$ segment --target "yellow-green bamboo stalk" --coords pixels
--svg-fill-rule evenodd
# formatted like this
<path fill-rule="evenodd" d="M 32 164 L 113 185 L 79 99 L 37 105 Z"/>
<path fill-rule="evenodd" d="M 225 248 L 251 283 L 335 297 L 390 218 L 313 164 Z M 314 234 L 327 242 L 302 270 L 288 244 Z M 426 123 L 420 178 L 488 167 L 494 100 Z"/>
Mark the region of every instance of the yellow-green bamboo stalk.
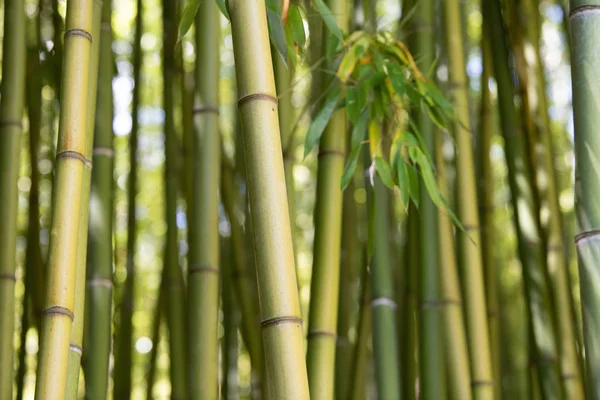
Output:
<path fill-rule="evenodd" d="M 339 290 L 340 258 L 342 214 L 342 192 L 339 184 L 343 174 L 346 146 L 347 118 L 345 110 L 341 109 L 334 113 L 326 128 L 319 145 L 319 153 L 316 200 L 314 253 L 309 316 L 307 362 L 311 399 L 334 399 L 336 334 Z M 328 4 L 340 29 L 347 32 L 349 6 L 348 2 L 341 0 L 330 0 Z"/>
<path fill-rule="evenodd" d="M 83 341 L 85 314 L 86 275 L 87 243 L 92 163 L 85 164 L 82 180 L 82 200 L 80 209 L 79 224 L 75 292 L 74 316 L 71 333 L 67 374 L 67 384 L 65 399 L 77 398 L 81 360 L 83 352 Z M 92 37 L 98 40 L 92 41 L 89 70 L 87 99 L 86 142 L 83 155 L 86 159 L 91 160 L 94 140 L 94 129 L 98 80 L 99 44 L 100 40 L 100 23 L 102 11 L 102 0 L 93 0 L 93 14 Z"/>
<path fill-rule="evenodd" d="M 367 264 L 365 262 L 361 282 L 362 287 L 359 306 L 360 306 L 360 314 L 357 326 L 357 338 L 352 357 L 352 364 L 350 372 L 350 379 L 345 382 L 350 386 L 348 399 L 357 400 L 364 400 L 366 395 L 367 365 L 369 353 L 368 348 L 368 342 L 372 329 L 371 283 Z M 364 260 L 365 256 L 360 258 Z"/>
<path fill-rule="evenodd" d="M 113 262 L 112 239 L 113 211 L 113 132 L 112 128 L 113 112 L 112 88 L 113 68 L 111 15 L 111 0 L 104 0 L 102 7 L 102 20 L 100 28 L 100 59 L 99 63 L 97 104 L 93 150 L 93 162 L 91 194 L 92 201 L 90 207 L 86 308 L 84 340 L 85 348 L 83 363 L 87 399 L 101 400 L 107 398 L 110 355 L 111 351 L 112 303 L 113 283 L 112 270 Z"/>
<path fill-rule="evenodd" d="M 177 2 L 168 0 L 163 0 L 163 100 L 165 116 L 164 125 L 165 141 L 165 215 L 167 224 L 166 241 L 164 253 L 164 263 L 166 284 L 165 307 L 166 320 L 169 331 L 170 376 L 171 386 L 171 398 L 175 400 L 188 399 L 188 376 L 186 366 L 186 333 L 185 290 L 182 271 L 179 264 L 178 231 L 176 220 L 178 189 L 178 159 L 177 139 L 174 123 L 174 97 L 176 69 L 175 64 L 175 50 L 177 26 L 176 16 Z"/>
<path fill-rule="evenodd" d="M 403 304 L 404 302 L 406 309 L 403 320 L 398 322 L 401 324 L 400 334 L 402 386 L 403 399 L 417 399 L 417 378 L 419 373 L 418 336 L 418 270 L 420 253 L 419 244 L 420 238 L 419 229 L 419 217 L 417 208 L 411 203 L 409 206 L 407 220 L 407 248 L 405 252 L 406 269 L 406 273 Z"/>
<path fill-rule="evenodd" d="M 269 44 L 265 3 L 261 0 L 228 0 L 228 10 L 231 18 L 240 112 L 243 130 L 247 175 L 253 226 L 263 336 L 265 347 L 265 359 L 270 399 L 309 399 L 308 383 L 304 353 L 302 325 L 298 295 L 281 147 L 272 63 Z"/>
<path fill-rule="evenodd" d="M 189 363 L 188 368 L 191 399 L 217 399 L 219 395 L 219 383 L 218 379 L 219 363 L 218 329 L 219 301 L 219 242 L 218 219 L 221 149 L 218 122 L 219 92 L 218 88 L 220 61 L 219 57 L 220 35 L 220 12 L 215 1 L 204 1 L 196 17 L 196 47 L 197 51 L 196 68 L 197 103 L 195 107 L 194 160 L 194 176 L 192 184 L 192 205 L 194 219 L 190 221 L 190 248 L 188 272 L 188 314 L 189 344 L 188 349 Z"/>
<path fill-rule="evenodd" d="M 470 362 L 461 296 L 454 243 L 453 227 L 450 218 L 444 210 L 438 208 L 438 216 L 439 226 L 438 237 L 440 249 L 440 255 L 444 260 L 444 265 L 441 269 L 441 275 L 443 300 L 444 340 L 446 348 L 446 371 L 449 397 L 453 399 L 462 399 L 466 400 L 474 398 L 472 391 Z M 442 151 L 442 138 L 440 134 L 436 138 L 435 154 L 437 165 L 437 179 L 441 194 L 448 199 L 448 193 L 445 169 L 445 163 Z M 477 386 L 473 386 L 473 391 L 477 391 Z"/>
<path fill-rule="evenodd" d="M 25 93 L 26 50 L 25 45 L 26 33 L 24 0 L 7 0 L 4 4 L 4 31 L 2 65 L 2 81 L 0 109 L 0 197 L 4 203 L 0 213 L 0 220 L 4 222 L 0 232 L 0 302 L 0 400 L 12 400 L 13 358 L 13 331 L 14 327 L 16 247 L 18 203 L 17 181 L 19 176 L 20 156 L 20 139 L 22 130 L 21 123 Z"/>
<path fill-rule="evenodd" d="M 160 283 L 158 297 L 155 304 L 155 308 L 153 313 L 151 337 L 152 343 L 152 347 L 148 356 L 148 360 L 146 374 L 146 400 L 154 400 L 153 391 L 156 374 L 156 365 L 162 322 L 164 317 L 165 287 L 165 270 L 163 269 L 161 276 L 161 282 Z"/>
<path fill-rule="evenodd" d="M 456 1 L 444 1 L 445 36 L 448 55 L 450 86 L 453 90 L 452 98 L 457 118 L 452 127 L 457 146 L 456 168 L 458 207 L 458 216 L 465 229 L 458 232 L 457 237 L 461 283 L 464 300 L 463 304 L 470 359 L 473 398 L 477 400 L 494 399 L 492 359 L 491 355 L 485 296 L 484 274 L 482 260 L 479 218 L 477 207 L 477 196 L 471 126 L 470 122 L 468 84 L 465 66 L 460 3 Z"/>
<path fill-rule="evenodd" d="M 36 384 L 36 399 L 65 399 L 69 344 L 74 315 L 78 245 L 78 239 L 82 202 L 86 197 L 82 179 L 92 162 L 87 156 L 87 127 L 88 101 L 92 32 L 93 0 L 73 0 L 68 2 L 67 7 L 62 89 L 59 134 L 56 159 L 52 219 L 48 264 L 47 298 L 41 337 L 40 353 Z"/>

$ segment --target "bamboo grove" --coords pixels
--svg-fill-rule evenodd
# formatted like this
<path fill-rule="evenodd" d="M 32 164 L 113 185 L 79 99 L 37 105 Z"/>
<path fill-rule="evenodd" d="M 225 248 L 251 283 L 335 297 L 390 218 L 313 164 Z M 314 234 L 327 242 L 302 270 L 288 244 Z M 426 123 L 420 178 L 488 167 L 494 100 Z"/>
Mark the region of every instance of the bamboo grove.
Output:
<path fill-rule="evenodd" d="M 387 400 L 600 399 L 600 141 L 596 131 L 600 125 L 600 1 L 588 0 L 7 0 L 3 1 L 0 104 L 0 340 L 0 400 L 27 399 L 378 399 Z"/>

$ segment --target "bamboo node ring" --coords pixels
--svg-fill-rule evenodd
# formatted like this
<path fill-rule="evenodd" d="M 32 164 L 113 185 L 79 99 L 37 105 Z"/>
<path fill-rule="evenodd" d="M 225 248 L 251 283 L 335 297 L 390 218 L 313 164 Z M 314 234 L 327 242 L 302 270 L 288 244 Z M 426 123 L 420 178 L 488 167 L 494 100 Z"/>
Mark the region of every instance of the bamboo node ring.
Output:
<path fill-rule="evenodd" d="M 471 387 L 490 386 L 494 385 L 493 384 L 493 382 L 489 380 L 475 380 L 471 381 Z"/>
<path fill-rule="evenodd" d="M 3 273 L 1 274 L 0 275 L 0 280 L 8 280 L 16 282 L 16 275 L 7 273 Z"/>
<path fill-rule="evenodd" d="M 584 5 L 586 6 L 581 6 L 576 8 L 572 10 L 571 11 L 569 15 L 569 20 L 570 20 L 575 17 L 589 12 L 596 13 L 600 13 L 600 6 L 596 5 Z"/>
<path fill-rule="evenodd" d="M 86 286 L 103 286 L 110 289 L 113 287 L 113 282 L 111 279 L 103 278 L 92 278 L 87 280 L 86 284 L 88 285 Z"/>
<path fill-rule="evenodd" d="M 600 239 L 600 230 L 589 230 L 591 231 L 586 231 L 576 235 L 574 241 L 576 245 L 582 244 L 587 241 L 596 240 Z"/>
<path fill-rule="evenodd" d="M 261 327 L 265 328 L 272 325 L 279 325 L 288 323 L 302 325 L 302 318 L 294 316 L 281 316 L 283 317 L 278 317 L 272 318 L 262 321 L 261 322 Z"/>
<path fill-rule="evenodd" d="M 6 119 L 4 120 L 0 120 L 0 126 L 12 126 L 21 127 L 21 120 L 17 119 Z"/>
<path fill-rule="evenodd" d="M 319 150 L 318 157 L 319 158 L 326 156 L 336 156 L 345 157 L 345 153 L 343 151 L 335 150 Z"/>
<path fill-rule="evenodd" d="M 71 159 L 75 159 L 79 160 L 83 162 L 85 166 L 91 167 L 92 165 L 92 161 L 80 153 L 75 151 L 68 150 L 60 152 L 56 156 L 56 160 L 58 160 L 62 158 Z"/>
<path fill-rule="evenodd" d="M 212 113 L 218 115 L 220 114 L 219 109 L 218 107 L 212 106 L 194 106 L 192 112 L 193 110 L 193 114 Z"/>
<path fill-rule="evenodd" d="M 58 306 L 53 306 L 51 307 L 45 308 L 43 311 L 43 315 L 62 315 L 66 316 L 71 319 L 72 322 L 74 318 L 74 316 L 73 312 L 68 309 L 64 307 Z"/>
<path fill-rule="evenodd" d="M 188 269 L 189 274 L 201 273 L 205 272 L 210 273 L 220 274 L 218 273 L 220 272 L 218 268 L 211 265 L 205 264 L 190 264 L 189 268 Z"/>
<path fill-rule="evenodd" d="M 337 339 L 337 334 L 334 332 L 326 331 L 317 330 L 309 332 L 308 331 L 307 338 L 308 339 L 310 339 L 312 337 L 317 337 L 322 336 L 329 337 L 335 339 Z"/>
<path fill-rule="evenodd" d="M 393 308 L 397 308 L 397 303 L 391 299 L 384 297 L 378 297 L 380 298 L 376 298 L 372 299 L 371 304 L 372 308 L 380 307 L 381 306 L 385 306 Z"/>
<path fill-rule="evenodd" d="M 69 350 L 74 352 L 78 354 L 81 358 L 82 354 L 82 348 L 79 346 L 71 344 L 69 347 Z"/>
<path fill-rule="evenodd" d="M 238 100 L 238 107 L 241 107 L 243 103 L 247 101 L 252 99 L 263 100 L 267 100 L 272 102 L 276 104 L 277 106 L 278 102 L 278 101 L 277 97 L 270 94 L 262 93 L 256 93 L 252 94 L 249 94 L 243 97 Z"/>
<path fill-rule="evenodd" d="M 112 148 L 108 147 L 94 147 L 93 150 L 93 155 L 101 156 L 105 156 L 111 158 L 115 157 L 114 156 L 114 151 Z"/>
<path fill-rule="evenodd" d="M 83 29 L 82 29 L 75 28 L 67 30 L 64 34 L 64 36 L 65 40 L 68 36 L 79 36 L 83 37 L 87 39 L 92 43 L 92 35 L 87 31 Z"/>

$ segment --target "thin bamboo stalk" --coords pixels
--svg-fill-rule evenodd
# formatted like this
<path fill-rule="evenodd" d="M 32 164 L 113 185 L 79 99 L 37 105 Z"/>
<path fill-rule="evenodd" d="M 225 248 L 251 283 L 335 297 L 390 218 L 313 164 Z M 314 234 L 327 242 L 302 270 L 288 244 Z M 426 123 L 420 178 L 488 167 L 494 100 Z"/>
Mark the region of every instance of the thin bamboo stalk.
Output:
<path fill-rule="evenodd" d="M 177 2 L 167 0 L 163 0 L 163 98 L 165 117 L 164 123 L 165 139 L 165 212 L 167 229 L 164 256 L 165 280 L 166 290 L 165 313 L 169 334 L 171 398 L 175 400 L 187 399 L 189 390 L 186 363 L 186 335 L 185 290 L 182 272 L 179 263 L 178 230 L 176 221 L 178 188 L 178 179 L 177 164 L 178 150 L 177 138 L 174 125 L 174 92 L 176 71 L 175 64 L 175 50 L 177 26 L 176 15 Z"/>
<path fill-rule="evenodd" d="M 240 111 L 243 129 L 247 176 L 253 228 L 263 335 L 265 347 L 265 361 L 270 397 L 276 399 L 309 399 L 308 380 L 304 358 L 302 322 L 299 303 L 283 165 L 272 64 L 269 43 L 265 4 L 262 0 L 228 0 L 228 8 L 231 19 Z"/>
<path fill-rule="evenodd" d="M 2 68 L 2 81 L 0 109 L 0 196 L 4 205 L 0 211 L 0 220 L 4 222 L 0 233 L 0 302 L 0 400 L 12 400 L 13 358 L 13 331 L 14 327 L 16 248 L 18 204 L 17 181 L 19 177 L 20 156 L 21 118 L 22 120 L 25 94 L 25 77 L 26 53 L 25 49 L 26 27 L 24 4 L 23 0 L 7 0 L 4 4 L 4 30 Z"/>
<path fill-rule="evenodd" d="M 138 162 L 137 158 L 139 129 L 139 112 L 141 93 L 141 67 L 142 59 L 141 38 L 143 34 L 143 0 L 138 0 L 132 57 L 134 86 L 132 97 L 132 108 L 131 112 L 132 124 L 129 139 L 129 166 L 127 204 L 127 226 L 126 259 L 125 263 L 126 277 L 123 287 L 120 305 L 118 332 L 116 336 L 115 355 L 114 392 L 115 397 L 126 399 L 130 398 L 132 389 L 133 326 L 132 321 L 134 306 L 134 286 L 136 271 L 136 244 L 137 240 L 136 207 L 136 199 L 138 191 Z"/>
<path fill-rule="evenodd" d="M 418 336 L 418 270 L 420 253 L 419 244 L 420 240 L 419 227 L 419 216 L 416 207 L 410 203 L 407 218 L 407 249 L 405 253 L 406 269 L 406 274 L 404 294 L 404 302 L 406 309 L 403 320 L 399 322 L 404 329 L 399 329 L 400 335 L 401 358 L 402 386 L 403 399 L 407 399 L 412 400 L 417 399 L 417 378 L 419 373 Z"/>
<path fill-rule="evenodd" d="M 93 162 L 91 194 L 92 201 L 90 209 L 90 230 L 89 235 L 86 304 L 86 316 L 84 342 L 86 351 L 83 358 L 83 367 L 86 379 L 86 398 L 99 400 L 107 398 L 111 341 L 113 278 L 112 274 L 113 258 L 112 244 L 113 206 L 113 133 L 112 126 L 113 114 L 112 89 L 113 67 L 111 13 L 111 0 L 103 0 L 100 33 L 100 59 L 99 63 L 97 104 L 93 150 Z"/>
<path fill-rule="evenodd" d="M 152 343 L 152 347 L 148 357 L 148 366 L 146 376 L 146 400 L 154 400 L 153 391 L 156 374 L 156 368 L 158 351 L 160 340 L 160 331 L 164 315 L 165 291 L 165 272 L 164 268 L 161 274 L 161 279 L 158 297 L 155 306 L 152 322 L 152 332 L 151 337 Z"/>
<path fill-rule="evenodd" d="M 341 109 L 334 113 L 326 128 L 319 145 L 319 152 L 315 220 L 314 256 L 310 299 L 307 362 L 311 399 L 333 399 L 334 395 L 336 336 L 340 272 L 340 256 L 342 213 L 342 192 L 339 184 L 343 174 L 346 146 L 347 118 L 345 110 Z M 340 29 L 348 31 L 349 13 L 348 2 L 340 0 L 331 0 L 327 3 Z"/>
<path fill-rule="evenodd" d="M 498 99 L 502 130 L 505 141 L 505 150 L 515 226 L 517 231 L 519 256 L 523 267 L 525 294 L 528 306 L 529 320 L 533 325 L 533 338 L 535 345 L 536 362 L 544 396 L 550 398 L 561 392 L 560 372 L 557 363 L 557 352 L 554 334 L 554 324 L 549 293 L 547 271 L 543 264 L 544 256 L 540 236 L 539 207 L 533 191 L 534 182 L 531 170 L 528 166 L 525 140 L 519 122 L 520 117 L 516 111 L 513 99 L 514 89 L 511 74 L 508 63 L 509 57 L 505 33 L 503 27 L 500 1 L 489 0 L 484 3 L 484 26 L 488 27 L 493 49 L 493 63 L 498 89 Z"/>
<path fill-rule="evenodd" d="M 222 298 L 223 323 L 224 333 L 222 343 L 222 400 L 236 400 L 240 398 L 239 393 L 238 358 L 239 354 L 238 343 L 238 329 L 240 317 L 239 308 L 235 299 L 234 288 L 232 280 L 233 256 L 231 242 L 231 238 L 221 238 L 221 268 L 223 274 L 221 294 Z"/>
<path fill-rule="evenodd" d="M 65 399 L 67 371 L 69 353 L 69 344 L 74 316 L 78 246 L 78 234 L 81 224 L 80 220 L 82 203 L 87 197 L 83 182 L 83 177 L 91 163 L 87 155 L 87 121 L 91 47 L 92 37 L 90 33 L 92 29 L 93 1 L 89 0 L 68 1 L 67 7 L 63 82 L 59 134 L 56 159 L 54 194 L 48 264 L 47 297 L 41 339 L 40 353 L 36 384 L 36 399 Z"/>
<path fill-rule="evenodd" d="M 189 343 L 188 350 L 190 395 L 192 399 L 217 399 L 219 395 L 218 373 L 219 369 L 218 341 L 219 289 L 219 242 L 218 219 L 221 149 L 218 122 L 219 92 L 218 88 L 220 61 L 219 57 L 220 33 L 220 12 L 215 1 L 204 1 L 196 17 L 196 46 L 197 50 L 196 67 L 197 104 L 195 108 L 194 175 L 192 186 L 192 196 L 193 218 L 190 222 L 190 248 L 188 274 L 188 315 Z"/>
<path fill-rule="evenodd" d="M 357 328 L 357 338 L 352 357 L 351 378 L 349 382 L 351 390 L 349 392 L 349 398 L 353 400 L 361 400 L 365 399 L 366 393 L 366 381 L 368 357 L 368 346 L 369 336 L 371 335 L 372 327 L 371 284 L 368 268 L 365 262 L 361 282 L 362 286 L 360 300 L 360 312 Z"/>
<path fill-rule="evenodd" d="M 587 399 L 600 399 L 600 384 L 597 378 L 600 374 L 600 314 L 596 311 L 600 309 L 600 278 L 597 272 L 597 266 L 600 259 L 600 245 L 598 233 L 600 226 L 600 207 L 598 200 L 600 185 L 598 166 L 598 152 L 600 148 L 600 138 L 597 134 L 597 129 L 600 123 L 600 105 L 598 98 L 600 81 L 592 78 L 598 69 L 598 59 L 597 55 L 600 51 L 600 0 L 571 0 L 569 19 L 570 25 L 572 78 L 575 139 L 576 173 L 576 209 L 579 232 L 575 238 L 579 261 L 580 285 L 584 330 Z"/>
<path fill-rule="evenodd" d="M 442 286 L 443 301 L 444 339 L 446 350 L 446 369 L 449 398 L 466 400 L 474 398 L 471 384 L 472 380 L 469 353 L 467 345 L 467 335 L 461 295 L 454 243 L 454 234 L 451 219 L 444 210 L 438 209 L 438 216 L 439 225 L 438 238 L 440 249 L 440 254 L 444 259 L 444 266 L 440 271 Z M 442 136 L 437 134 L 435 142 L 435 154 L 437 166 L 437 179 L 441 194 L 448 199 L 448 193 L 445 169 L 445 163 L 442 150 Z"/>
<path fill-rule="evenodd" d="M 83 350 L 83 343 L 85 314 L 86 268 L 89 210 L 92 166 L 91 162 L 85 165 L 82 180 L 82 201 L 80 209 L 76 269 L 74 316 L 71 332 L 66 388 L 66 399 L 77 398 L 81 361 Z M 99 50 L 99 40 L 92 41 L 89 67 L 86 121 L 86 143 L 83 155 L 87 160 L 91 160 L 93 155 L 94 131 L 98 78 Z M 102 1 L 94 0 L 93 5 L 92 38 L 100 38 L 100 26 L 102 10 Z"/>

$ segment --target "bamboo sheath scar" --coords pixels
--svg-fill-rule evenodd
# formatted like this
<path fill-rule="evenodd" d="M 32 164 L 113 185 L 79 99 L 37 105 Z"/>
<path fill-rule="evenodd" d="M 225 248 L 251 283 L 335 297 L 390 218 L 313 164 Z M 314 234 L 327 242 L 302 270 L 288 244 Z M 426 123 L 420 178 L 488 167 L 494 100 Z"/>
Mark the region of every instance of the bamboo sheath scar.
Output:
<path fill-rule="evenodd" d="M 232 30 L 239 100 L 238 104 L 242 123 L 248 185 L 254 236 L 254 240 L 266 367 L 270 399 L 309 399 L 308 383 L 304 353 L 302 325 L 298 295 L 281 147 L 271 52 L 269 44 L 265 3 L 261 0 L 228 0 L 228 8 L 232 23 Z"/>

